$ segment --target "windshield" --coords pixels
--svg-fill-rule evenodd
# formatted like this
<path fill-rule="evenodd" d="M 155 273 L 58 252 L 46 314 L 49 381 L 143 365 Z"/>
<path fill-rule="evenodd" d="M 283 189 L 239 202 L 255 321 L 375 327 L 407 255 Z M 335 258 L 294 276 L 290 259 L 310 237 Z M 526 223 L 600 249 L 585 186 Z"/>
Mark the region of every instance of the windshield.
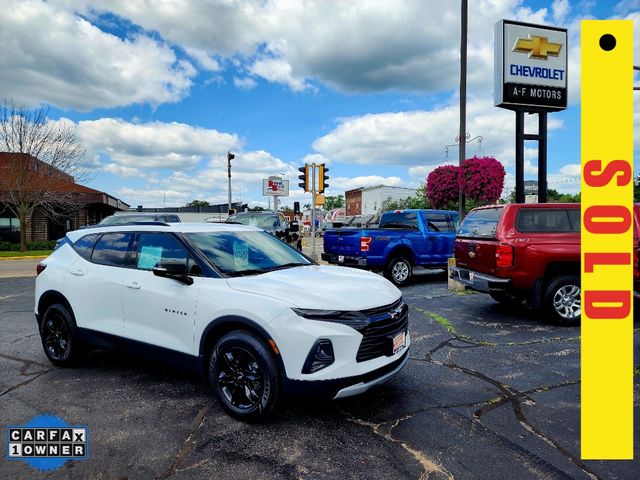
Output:
<path fill-rule="evenodd" d="M 228 232 L 188 233 L 184 235 L 223 273 L 230 276 L 237 276 L 264 273 L 270 271 L 302 265 L 308 265 L 312 263 L 297 251 L 269 234 L 259 231 L 250 232 Z"/>
<path fill-rule="evenodd" d="M 133 223 L 140 222 L 157 222 L 155 216 L 147 215 L 113 215 L 102 220 L 98 225 L 120 225 Z"/>
<path fill-rule="evenodd" d="M 471 211 L 464 219 L 457 233 L 459 237 L 493 238 L 495 235 L 496 229 L 503 210 L 502 206 L 497 208 L 481 209 Z"/>
<path fill-rule="evenodd" d="M 276 225 L 277 216 L 273 215 L 248 215 L 241 215 L 233 216 L 229 217 L 228 222 L 235 222 L 250 226 L 259 228 L 264 229 L 274 229 Z"/>

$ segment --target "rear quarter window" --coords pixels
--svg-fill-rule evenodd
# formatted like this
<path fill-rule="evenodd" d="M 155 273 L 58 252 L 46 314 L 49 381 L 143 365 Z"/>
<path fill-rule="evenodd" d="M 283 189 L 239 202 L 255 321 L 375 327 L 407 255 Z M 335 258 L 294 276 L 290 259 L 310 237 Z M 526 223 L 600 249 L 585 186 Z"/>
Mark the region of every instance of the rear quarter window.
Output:
<path fill-rule="evenodd" d="M 418 221 L 416 212 L 392 212 L 383 214 L 380 223 L 379 228 L 388 228 L 411 229 L 418 229 Z"/>
<path fill-rule="evenodd" d="M 459 228 L 457 235 L 462 237 L 483 238 L 494 238 L 498 224 L 504 209 L 503 207 L 495 208 L 475 210 L 471 211 L 465 218 Z"/>
<path fill-rule="evenodd" d="M 568 211 L 563 209 L 522 209 L 518 211 L 516 218 L 516 229 L 521 232 L 546 233 L 556 233 L 571 232 L 572 230 Z"/>
<path fill-rule="evenodd" d="M 124 266 L 125 258 L 132 235 L 128 233 L 109 233 L 103 235 L 98 241 L 95 246 L 91 258 L 91 262 L 103 265 L 122 267 Z"/>
<path fill-rule="evenodd" d="M 73 245 L 74 250 L 82 257 L 87 260 L 90 260 L 91 255 L 96 241 L 101 234 L 89 234 L 91 235 L 86 235 L 77 240 Z"/>

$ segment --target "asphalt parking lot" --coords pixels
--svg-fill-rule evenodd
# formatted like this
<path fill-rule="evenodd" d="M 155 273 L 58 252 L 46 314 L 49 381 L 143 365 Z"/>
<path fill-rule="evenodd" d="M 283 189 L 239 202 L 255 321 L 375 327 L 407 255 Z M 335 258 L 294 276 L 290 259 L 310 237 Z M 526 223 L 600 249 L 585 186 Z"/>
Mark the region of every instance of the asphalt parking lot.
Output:
<path fill-rule="evenodd" d="M 58 416 L 72 424 L 89 426 L 90 455 L 87 462 L 69 462 L 59 470 L 42 473 L 19 461 L 8 461 L 2 456 L 1 478 L 144 479 L 188 478 L 381 479 L 636 479 L 640 470 L 640 376 L 635 375 L 635 461 L 581 461 L 579 454 L 579 328 L 562 328 L 551 325 L 524 309 L 499 306 L 486 295 L 448 292 L 444 273 L 425 273 L 402 291 L 410 307 L 411 359 L 403 371 L 391 381 L 359 397 L 334 402 L 315 400 L 291 400 L 269 420 L 260 424 L 243 424 L 227 416 L 207 389 L 191 374 L 106 351 L 94 351 L 83 366 L 71 370 L 52 367 L 43 353 L 32 312 L 34 278 L 0 279 L 0 414 L 3 425 L 20 424 L 44 412 Z M 636 327 L 634 345 L 637 366 L 640 355 L 640 329 Z"/>

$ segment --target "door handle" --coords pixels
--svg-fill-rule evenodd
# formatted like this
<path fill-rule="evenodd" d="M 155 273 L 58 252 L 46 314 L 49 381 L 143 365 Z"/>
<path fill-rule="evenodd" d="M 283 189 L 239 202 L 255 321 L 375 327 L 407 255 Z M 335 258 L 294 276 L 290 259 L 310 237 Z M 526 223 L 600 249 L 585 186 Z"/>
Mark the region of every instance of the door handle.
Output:
<path fill-rule="evenodd" d="M 85 272 L 81 269 L 73 269 L 75 270 L 70 270 L 69 274 L 70 273 L 77 276 L 83 276 Z"/>
<path fill-rule="evenodd" d="M 438 238 L 435 236 L 430 236 L 429 235 L 428 240 L 433 241 L 434 241 Z"/>
<path fill-rule="evenodd" d="M 130 282 L 125 284 L 126 287 L 133 289 L 140 289 L 141 287 L 141 285 L 137 282 L 133 281 L 135 282 Z"/>

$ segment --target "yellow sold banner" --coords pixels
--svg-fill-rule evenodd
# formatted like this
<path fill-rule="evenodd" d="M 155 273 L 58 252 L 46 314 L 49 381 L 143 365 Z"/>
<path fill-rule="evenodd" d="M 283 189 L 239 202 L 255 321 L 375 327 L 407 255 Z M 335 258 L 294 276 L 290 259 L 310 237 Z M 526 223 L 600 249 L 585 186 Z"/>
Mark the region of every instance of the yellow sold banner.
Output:
<path fill-rule="evenodd" d="M 609 21 L 581 21 L 581 117 L 582 213 L 581 248 L 582 263 L 581 380 L 581 458 L 586 459 L 633 459 L 633 242 L 633 94 L 633 22 L 626 20 Z"/>

